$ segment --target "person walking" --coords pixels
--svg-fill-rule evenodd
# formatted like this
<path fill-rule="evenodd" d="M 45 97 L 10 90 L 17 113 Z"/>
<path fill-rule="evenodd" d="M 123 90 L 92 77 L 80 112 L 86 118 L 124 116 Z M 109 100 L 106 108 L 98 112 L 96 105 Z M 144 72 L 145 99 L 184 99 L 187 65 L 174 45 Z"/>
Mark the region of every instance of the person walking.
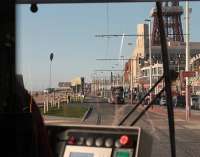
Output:
<path fill-rule="evenodd" d="M 71 98 L 69 94 L 67 98 L 68 98 L 68 103 L 70 103 L 71 99 L 70 101 Z"/>

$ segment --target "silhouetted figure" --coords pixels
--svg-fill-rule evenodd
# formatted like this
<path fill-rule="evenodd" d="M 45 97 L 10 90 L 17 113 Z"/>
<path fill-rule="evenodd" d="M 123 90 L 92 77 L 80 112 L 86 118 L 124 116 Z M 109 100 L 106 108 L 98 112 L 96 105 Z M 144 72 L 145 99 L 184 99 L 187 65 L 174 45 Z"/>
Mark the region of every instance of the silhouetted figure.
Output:
<path fill-rule="evenodd" d="M 21 84 L 20 85 L 19 81 L 16 81 L 16 102 L 18 106 L 18 111 L 23 113 L 32 112 L 33 121 L 33 125 L 32 123 L 34 129 L 33 132 L 35 140 L 36 142 L 37 140 L 37 145 L 36 145 L 38 152 L 38 157 L 53 157 L 52 154 L 48 140 L 48 136 L 47 131 L 45 127 L 44 122 L 39 109 L 37 105 L 33 99 L 32 99 L 27 90 L 25 90 Z M 31 102 L 31 106 L 30 104 Z M 24 151 L 26 151 L 25 149 Z M 30 144 L 31 146 L 31 143 Z"/>

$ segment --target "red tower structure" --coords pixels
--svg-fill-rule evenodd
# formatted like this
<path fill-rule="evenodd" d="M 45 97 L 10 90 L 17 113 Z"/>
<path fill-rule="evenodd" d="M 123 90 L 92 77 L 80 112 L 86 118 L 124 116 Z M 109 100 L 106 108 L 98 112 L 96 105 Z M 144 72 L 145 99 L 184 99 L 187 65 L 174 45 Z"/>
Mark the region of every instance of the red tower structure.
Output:
<path fill-rule="evenodd" d="M 162 5 L 163 17 L 165 29 L 165 33 L 168 41 L 175 41 L 184 42 L 183 29 L 182 30 L 181 16 L 183 13 L 183 9 L 179 4 L 178 0 L 173 0 L 175 1 L 167 2 L 163 2 Z M 154 8 L 153 7 L 151 14 L 151 15 L 154 19 L 153 23 L 152 38 L 152 45 L 160 45 L 160 39 L 158 27 L 158 23 L 157 10 Z"/>

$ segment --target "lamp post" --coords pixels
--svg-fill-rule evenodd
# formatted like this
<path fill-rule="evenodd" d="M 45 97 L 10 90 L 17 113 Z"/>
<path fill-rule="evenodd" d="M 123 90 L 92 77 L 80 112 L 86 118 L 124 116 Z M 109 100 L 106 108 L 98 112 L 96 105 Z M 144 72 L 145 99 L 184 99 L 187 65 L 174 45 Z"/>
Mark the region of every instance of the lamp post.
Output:
<path fill-rule="evenodd" d="M 124 90 L 124 72 L 125 70 L 123 70 L 122 74 L 122 86 Z M 123 69 L 125 68 L 124 65 L 124 56 L 121 56 L 122 60 L 122 63 Z"/>
<path fill-rule="evenodd" d="M 186 11 L 186 64 L 185 71 L 189 71 L 189 61 L 190 57 L 189 59 L 190 55 L 189 40 L 190 36 L 189 38 L 189 1 L 186 1 L 186 9 L 185 7 Z M 190 109 L 190 93 L 189 88 L 190 90 L 189 85 L 189 79 L 190 78 L 186 77 L 186 87 L 185 92 L 186 90 L 185 94 L 186 92 L 185 96 L 186 95 L 185 97 L 186 101 L 186 120 L 189 120 L 191 112 Z"/>
<path fill-rule="evenodd" d="M 113 83 L 114 82 L 113 86 L 116 86 L 114 85 L 118 86 L 119 85 L 119 81 L 118 78 L 119 80 L 118 72 L 116 72 L 114 76 L 113 74 L 114 78 L 114 79 Z M 114 64 L 114 66 L 112 66 L 112 70 L 113 69 L 119 65 L 120 64 Z"/>
<path fill-rule="evenodd" d="M 49 93 L 51 93 L 52 92 L 52 85 L 51 85 L 52 82 L 51 81 L 52 81 L 52 61 L 53 61 L 54 54 L 53 53 L 50 53 L 49 59 L 50 59 L 50 80 L 49 80 Z M 54 101 L 51 99 L 50 103 L 51 102 L 51 106 L 54 104 L 52 102 Z M 50 99 L 48 98 L 49 100 L 47 101 L 47 104 Z M 54 93 L 54 98 L 55 98 L 55 93 Z M 50 97 L 48 96 L 48 97 Z M 49 94 L 48 94 L 49 95 Z M 47 105 L 48 105 L 48 104 Z"/>
<path fill-rule="evenodd" d="M 130 74 L 130 82 L 131 80 L 130 85 L 131 99 L 131 104 L 133 104 L 133 59 L 131 55 L 131 67 L 130 71 L 131 69 Z"/>
<path fill-rule="evenodd" d="M 150 84 L 149 89 L 151 89 L 152 85 L 152 63 L 151 48 L 151 20 L 150 19 L 146 19 L 144 20 L 148 22 L 149 32 L 148 30 L 149 34 L 149 56 L 150 68 L 149 79 L 150 83 L 149 81 Z M 150 94 L 150 102 L 152 100 L 151 93 Z"/>
<path fill-rule="evenodd" d="M 101 72 L 100 81 L 101 81 L 101 85 L 102 97 L 104 97 L 104 85 L 105 87 L 104 82 L 104 74 L 105 73 Z"/>
<path fill-rule="evenodd" d="M 181 56 L 179 52 L 178 59 L 178 77 L 179 75 L 178 79 L 179 77 L 178 84 L 178 93 L 181 94 L 181 86 L 180 73 L 180 66 Z"/>
<path fill-rule="evenodd" d="M 111 71 L 111 87 L 114 86 L 115 86 L 115 78 L 114 73 L 115 72 Z M 113 71 L 114 67 L 114 66 L 111 67 Z"/>
<path fill-rule="evenodd" d="M 94 73 L 94 95 L 97 96 L 97 82 L 96 73 Z"/>
<path fill-rule="evenodd" d="M 52 77 L 52 62 L 54 55 L 52 52 L 50 55 L 50 82 L 49 83 L 50 91 L 52 87 L 51 88 L 51 83 L 52 79 L 51 81 Z"/>

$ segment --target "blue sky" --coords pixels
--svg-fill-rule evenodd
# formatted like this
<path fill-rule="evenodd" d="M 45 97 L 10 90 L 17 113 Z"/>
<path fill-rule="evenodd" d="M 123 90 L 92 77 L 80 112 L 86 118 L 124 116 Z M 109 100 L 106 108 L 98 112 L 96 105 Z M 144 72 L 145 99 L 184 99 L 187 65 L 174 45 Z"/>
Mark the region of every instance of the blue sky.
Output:
<path fill-rule="evenodd" d="M 139 23 L 144 23 L 144 19 L 149 17 L 150 10 L 154 4 L 152 3 L 141 3 L 137 4 L 133 3 L 128 3 L 124 4 L 64 4 L 38 5 L 39 9 L 37 13 L 30 12 L 30 5 L 17 5 L 17 21 L 16 28 L 17 36 L 18 72 L 23 74 L 26 87 L 33 90 L 43 89 L 49 86 L 49 69 L 50 64 L 49 55 L 52 51 L 55 56 L 52 65 L 52 85 L 56 88 L 58 81 L 69 81 L 78 76 L 85 76 L 88 80 L 91 76 L 95 69 L 111 69 L 112 66 L 119 62 L 113 61 L 96 61 L 96 58 L 119 58 L 119 54 L 121 38 L 110 38 L 108 43 L 106 38 L 96 38 L 95 35 L 100 34 L 123 34 L 136 34 L 136 25 Z M 191 29 L 191 41 L 200 41 L 200 32 L 199 34 L 200 23 L 197 19 L 200 14 L 199 10 L 200 6 L 200 2 L 192 2 Z M 126 59 L 130 56 L 134 47 L 135 38 L 126 37 L 124 41 L 122 52 Z M 108 21 L 107 12 L 109 16 L 109 23 L 106 22 Z M 120 65 L 115 69 L 121 69 Z M 134 43 L 131 46 L 127 43 Z M 182 22 L 184 26 L 184 20 Z"/>

